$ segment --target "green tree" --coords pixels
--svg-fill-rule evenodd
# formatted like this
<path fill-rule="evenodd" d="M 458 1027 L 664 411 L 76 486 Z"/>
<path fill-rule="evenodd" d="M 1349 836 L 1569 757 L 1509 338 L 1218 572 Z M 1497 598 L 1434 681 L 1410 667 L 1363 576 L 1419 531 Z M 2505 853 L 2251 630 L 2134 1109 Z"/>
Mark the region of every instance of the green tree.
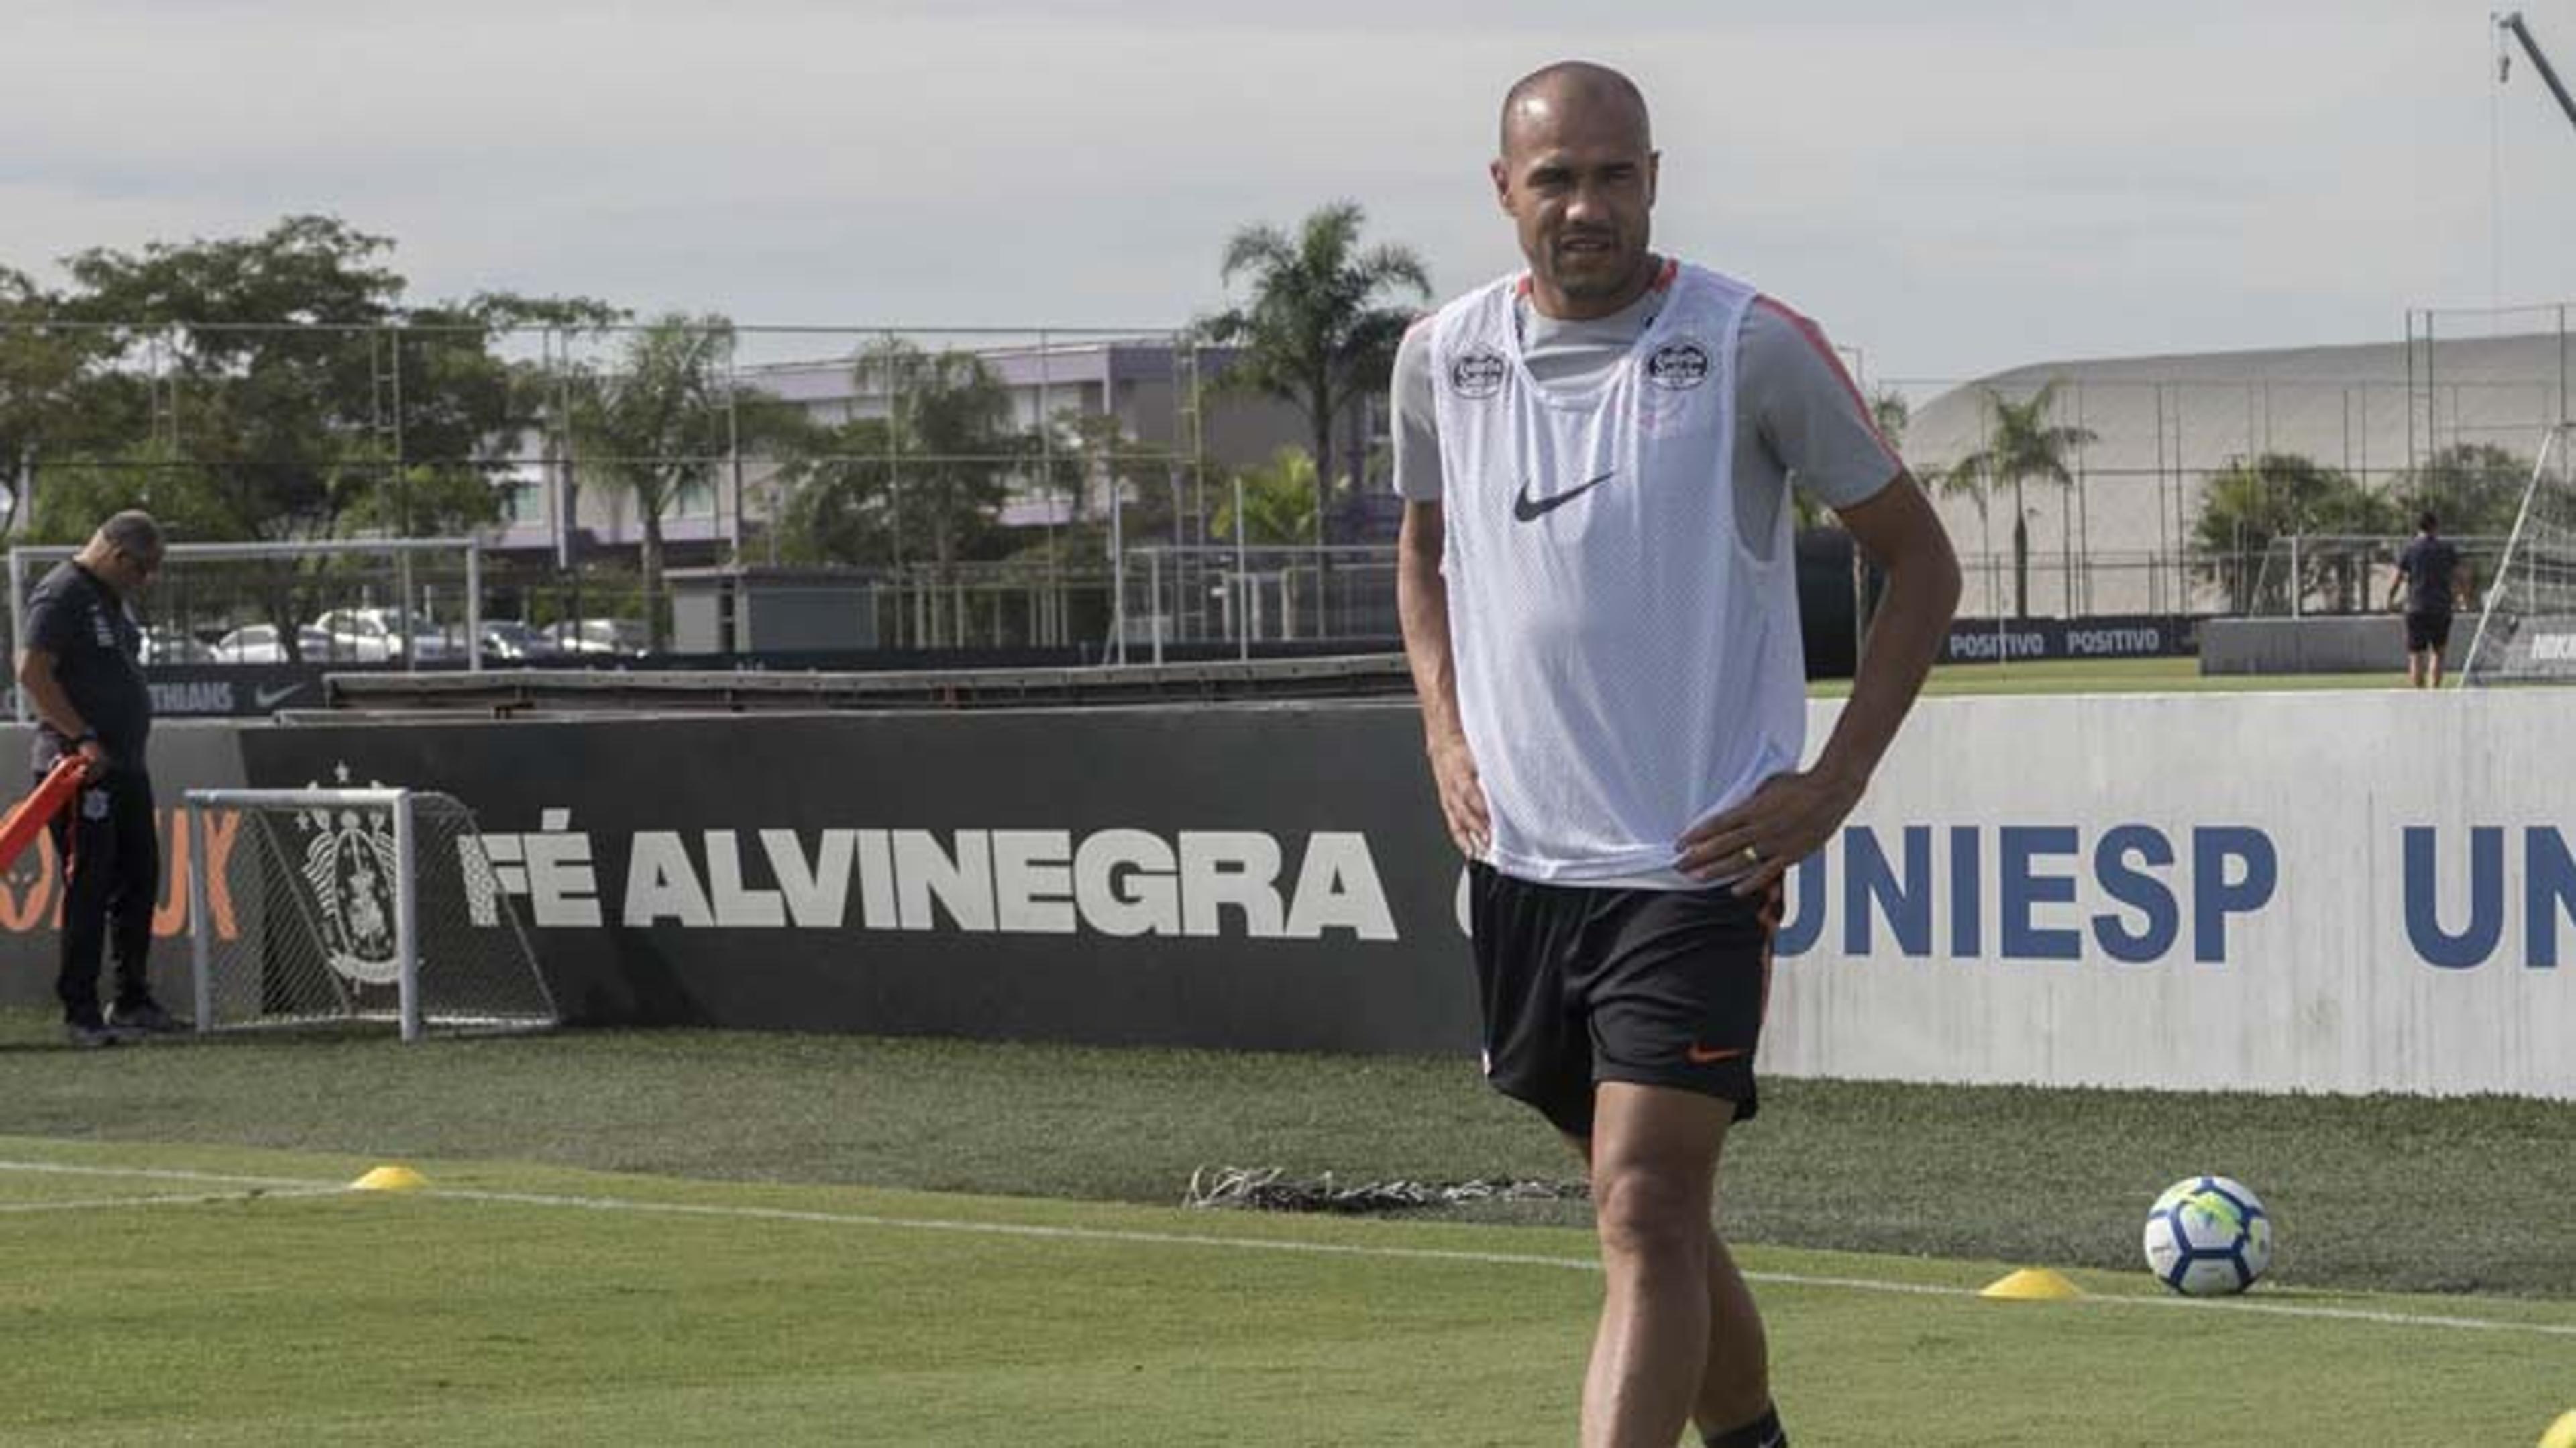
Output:
<path fill-rule="evenodd" d="M 1060 408 L 1052 420 L 1053 491 L 1063 499 L 1071 526 L 1057 545 L 1071 556 L 1102 558 L 1107 523 L 1114 507 L 1125 540 L 1167 538 L 1176 544 L 1185 541 L 1178 530 L 1187 500 L 1179 496 L 1186 458 L 1170 446 L 1136 439 L 1116 414 Z"/>
<path fill-rule="evenodd" d="M 1414 312 L 1390 301 L 1401 294 L 1429 300 L 1428 270 L 1414 251 L 1394 244 L 1362 247 L 1363 208 L 1342 200 L 1308 214 L 1293 236 L 1265 223 L 1240 229 L 1227 243 L 1220 273 L 1227 283 L 1249 276 L 1251 300 L 1202 324 L 1207 338 L 1242 349 L 1220 382 L 1287 400 L 1305 415 L 1312 437 L 1311 456 L 1318 461 L 1316 526 L 1330 510 L 1336 422 L 1355 401 L 1388 388 L 1395 353 Z"/>
<path fill-rule="evenodd" d="M 727 365 L 733 341 L 732 326 L 723 316 L 669 313 L 625 334 L 611 365 L 578 369 L 568 382 L 576 477 L 626 496 L 633 502 L 642 533 L 639 555 L 649 646 L 658 650 L 664 639 L 660 606 L 666 519 L 690 493 L 712 494 L 729 447 Z"/>
<path fill-rule="evenodd" d="M 1873 390 L 1866 402 L 1873 423 L 1891 446 L 1901 451 L 1905 432 L 1910 422 L 1911 404 L 1902 391 L 1892 386 L 1881 386 Z"/>
<path fill-rule="evenodd" d="M 1991 492 L 2008 487 L 2014 504 L 2012 537 L 2015 617 L 2028 617 L 2028 538 L 2023 486 L 2029 482 L 2045 482 L 2069 489 L 2074 481 L 2066 459 L 2074 449 L 2099 439 L 2091 429 L 2050 422 L 2059 381 L 2054 378 L 2026 400 L 2017 404 L 1992 389 L 1983 389 L 1983 404 L 1989 426 L 1985 446 L 1955 462 L 1942 478 L 1943 492 L 1972 496 L 1983 519 Z"/>
<path fill-rule="evenodd" d="M 387 263 L 394 243 L 327 216 L 290 216 L 257 236 L 149 244 L 134 252 L 98 247 L 65 260 L 74 286 L 54 302 L 58 319 L 80 324 L 87 348 L 70 397 L 51 410 L 86 438 L 44 447 L 44 492 L 70 490 L 58 500 L 39 499 L 35 515 L 47 529 L 77 529 L 72 512 L 113 499 L 147 505 L 194 540 L 281 540 L 454 531 L 494 517 L 493 468 L 539 421 L 547 392 L 495 349 L 503 328 L 615 316 L 599 302 L 484 295 L 462 304 L 407 308 L 404 278 Z M 296 580 L 322 566 L 279 564 L 261 570 L 265 612 L 292 641 Z"/>
<path fill-rule="evenodd" d="M 221 537 L 283 539 L 329 536 L 344 498 L 348 469 L 372 461 L 386 416 L 376 329 L 396 318 L 403 278 L 377 263 L 393 244 L 328 217 L 299 215 L 256 237 L 148 244 L 138 253 L 93 248 L 66 261 L 77 288 L 64 307 L 77 320 L 135 325 L 115 334 L 128 381 L 142 368 L 155 430 L 204 473 Z"/>
<path fill-rule="evenodd" d="M 779 472 L 779 556 L 785 562 L 809 565 L 887 565 L 896 561 L 891 495 L 886 482 L 895 469 L 886 457 L 888 429 L 883 418 L 859 418 L 824 431 L 811 452 L 786 464 Z"/>
<path fill-rule="evenodd" d="M 1250 545 L 1292 545 L 1313 538 L 1316 464 L 1302 449 L 1284 445 L 1262 464 L 1239 472 L 1234 481 L 1240 485 L 1242 537 Z M 1216 512 L 1212 527 L 1212 542 L 1231 542 L 1236 538 L 1237 516 L 1232 488 Z"/>
<path fill-rule="evenodd" d="M 2364 487 L 2347 474 L 2299 454 L 2265 453 L 2208 476 L 2193 533 L 2200 575 L 2217 583 L 2232 612 L 2289 612 L 2292 598 L 2322 603 L 2329 612 L 2368 607 L 2370 558 L 2350 551 L 2323 547 L 2301 551 L 2294 581 L 2288 555 L 2273 557 L 2275 541 L 2297 535 L 2375 535 L 2395 531 L 2398 504 Z"/>
<path fill-rule="evenodd" d="M 33 511 L 34 475 L 45 464 L 105 450 L 141 416 L 139 391 L 118 408 L 97 381 L 99 365 L 113 350 L 112 340 L 100 329 L 61 326 L 62 302 L 21 273 L 0 266 L 0 487 L 7 488 L 11 507 Z"/>
<path fill-rule="evenodd" d="M 522 454 L 558 404 L 550 376 L 538 362 L 505 360 L 500 348 L 511 334 L 546 328 L 574 330 L 607 326 L 625 319 L 622 311 L 588 299 L 530 298 L 508 293 L 481 293 L 462 303 L 410 308 L 383 343 L 399 387 L 398 432 L 377 442 L 396 451 L 343 502 L 340 532 L 384 532 L 399 537 L 464 533 L 498 522 L 502 500 L 499 473 L 509 459 Z"/>
<path fill-rule="evenodd" d="M 65 262 L 77 288 L 58 300 L 60 315 L 99 328 L 73 417 L 114 417 L 124 429 L 118 450 L 155 435 L 203 475 L 211 494 L 203 538 L 290 539 L 341 536 L 360 529 L 408 536 L 486 522 L 492 517 L 490 470 L 541 417 L 548 400 L 527 366 L 506 361 L 496 349 L 508 328 L 604 324 L 619 314 L 597 301 L 483 294 L 463 303 L 407 307 L 404 277 L 385 263 L 395 243 L 329 216 L 291 216 L 257 236 L 84 251 Z"/>
<path fill-rule="evenodd" d="M 2415 514 L 2428 510 L 2437 514 L 2443 533 L 2462 536 L 2507 534 L 2514 524 L 2533 471 L 2533 461 L 2490 443 L 2457 443 L 2437 450 L 2420 466 L 2400 474 L 2388 487 L 2401 516 L 2394 531 L 2411 531 Z"/>
<path fill-rule="evenodd" d="M 926 565 L 943 577 L 960 561 L 993 558 L 1008 545 L 998 518 L 1014 480 L 1024 474 L 1040 453 L 1035 437 L 1013 427 L 1009 388 L 982 358 L 963 351 L 928 352 L 907 342 L 889 341 L 864 351 L 852 369 L 860 395 L 884 398 L 885 414 L 854 419 L 822 435 L 811 452 L 788 465 L 782 554 L 802 561 L 909 566 Z"/>

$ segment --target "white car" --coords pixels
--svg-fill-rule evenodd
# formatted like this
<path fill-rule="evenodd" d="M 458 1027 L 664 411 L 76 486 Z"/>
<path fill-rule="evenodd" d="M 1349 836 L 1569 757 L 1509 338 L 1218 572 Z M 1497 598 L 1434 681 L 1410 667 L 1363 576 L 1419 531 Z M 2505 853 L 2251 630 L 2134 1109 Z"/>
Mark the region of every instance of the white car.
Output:
<path fill-rule="evenodd" d="M 178 665 L 219 663 L 225 661 L 214 647 L 183 632 L 147 628 L 142 631 L 140 661 L 146 665 Z"/>
<path fill-rule="evenodd" d="M 553 641 L 519 620 L 486 619 L 481 622 L 480 648 L 484 660 L 495 662 L 522 663 L 552 658 L 556 651 Z"/>
<path fill-rule="evenodd" d="M 457 645 L 416 616 L 408 640 L 400 631 L 401 620 L 396 610 L 372 607 L 332 609 L 316 617 L 308 627 L 325 636 L 324 658 L 329 661 L 384 662 L 408 658 L 422 662 L 444 661 L 459 655 Z"/>
<path fill-rule="evenodd" d="M 544 636 L 559 654 L 601 657 L 640 657 L 648 652 L 646 631 L 640 621 L 626 619 L 593 618 L 561 621 L 544 629 Z"/>
<path fill-rule="evenodd" d="M 212 647 L 216 661 L 234 664 L 277 664 L 290 662 L 275 625 L 262 623 L 243 626 L 227 633 Z M 329 643 L 327 635 L 309 625 L 299 629 L 299 643 L 305 661 L 320 662 Z"/>

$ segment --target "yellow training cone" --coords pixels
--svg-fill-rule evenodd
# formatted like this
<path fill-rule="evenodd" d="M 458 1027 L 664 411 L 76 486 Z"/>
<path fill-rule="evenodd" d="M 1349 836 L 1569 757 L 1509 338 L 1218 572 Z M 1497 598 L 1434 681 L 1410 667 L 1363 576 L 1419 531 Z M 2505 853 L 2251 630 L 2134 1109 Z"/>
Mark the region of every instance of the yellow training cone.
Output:
<path fill-rule="evenodd" d="M 2570 1410 L 2559 1417 L 2540 1437 L 2538 1448 L 2576 1448 L 2576 1410 Z"/>
<path fill-rule="evenodd" d="M 2070 1280 L 2055 1270 L 2043 1268 L 2018 1269 L 1981 1290 L 1980 1296 L 1991 1299 L 2021 1301 L 2065 1300 L 2079 1297 L 2083 1294 Z"/>
<path fill-rule="evenodd" d="M 396 1164 L 377 1166 L 351 1183 L 351 1190 L 372 1191 L 409 1191 L 423 1189 L 429 1184 L 422 1175 L 409 1167 Z"/>

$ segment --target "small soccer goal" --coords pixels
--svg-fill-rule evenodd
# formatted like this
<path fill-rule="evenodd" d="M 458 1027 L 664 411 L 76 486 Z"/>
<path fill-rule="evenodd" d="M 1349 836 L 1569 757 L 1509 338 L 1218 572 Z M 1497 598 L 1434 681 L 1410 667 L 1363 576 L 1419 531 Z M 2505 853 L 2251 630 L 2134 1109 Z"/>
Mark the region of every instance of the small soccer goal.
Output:
<path fill-rule="evenodd" d="M 469 808 L 449 795 L 393 788 L 188 791 L 184 814 L 195 1011 L 199 1031 L 394 1023 L 408 1042 L 432 1033 L 535 1031 L 559 1024 L 559 1014 L 507 892 L 501 888 Z"/>
<path fill-rule="evenodd" d="M 2463 686 L 2576 681 L 2576 425 L 2553 427 L 2544 442 L 2493 580 L 2485 583 L 2483 606 L 2458 676 Z"/>

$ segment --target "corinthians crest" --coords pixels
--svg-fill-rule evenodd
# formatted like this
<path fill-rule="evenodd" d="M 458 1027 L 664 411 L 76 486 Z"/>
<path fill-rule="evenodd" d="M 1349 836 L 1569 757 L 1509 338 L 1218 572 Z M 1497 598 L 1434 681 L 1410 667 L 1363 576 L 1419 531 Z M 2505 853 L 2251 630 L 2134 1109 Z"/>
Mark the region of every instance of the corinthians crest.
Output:
<path fill-rule="evenodd" d="M 342 806 L 305 811 L 296 820 L 307 839 L 299 872 L 311 889 L 327 964 L 343 977 L 368 986 L 394 983 L 400 974 L 395 921 L 394 878 L 397 866 L 392 817 L 387 812 Z M 349 768 L 344 763 L 335 770 L 339 787 L 348 787 Z"/>

